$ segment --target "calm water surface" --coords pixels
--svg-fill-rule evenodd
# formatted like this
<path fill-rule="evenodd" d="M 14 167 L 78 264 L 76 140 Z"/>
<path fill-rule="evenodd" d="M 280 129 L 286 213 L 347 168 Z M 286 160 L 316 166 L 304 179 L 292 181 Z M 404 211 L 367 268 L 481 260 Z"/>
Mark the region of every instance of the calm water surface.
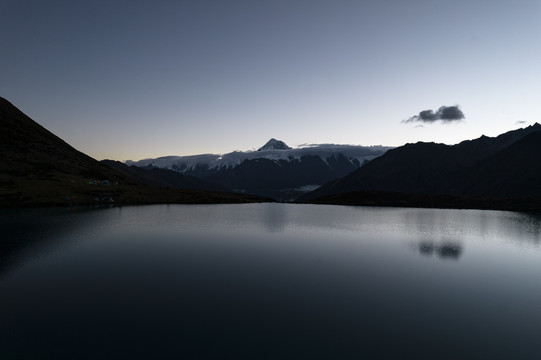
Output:
<path fill-rule="evenodd" d="M 2 235 L 0 245 L 0 358 L 59 359 L 178 358 L 255 359 L 375 359 L 380 358 L 449 359 L 541 359 L 541 218 L 535 215 L 490 211 L 415 209 L 269 204 L 244 205 L 160 206 L 128 207 L 94 210 L 1 210 Z"/>

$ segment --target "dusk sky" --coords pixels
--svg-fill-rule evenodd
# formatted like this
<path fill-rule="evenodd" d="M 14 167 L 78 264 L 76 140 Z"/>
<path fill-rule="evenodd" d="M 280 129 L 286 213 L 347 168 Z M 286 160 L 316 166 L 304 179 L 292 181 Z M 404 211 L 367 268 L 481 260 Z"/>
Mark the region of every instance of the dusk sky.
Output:
<path fill-rule="evenodd" d="M 293 0 L 251 1 L 152 1 L 0 0 L 0 95 L 74 147 L 97 159 L 134 160 L 151 157 L 250 150 L 261 146 L 272 136 L 294 147 L 306 143 L 325 143 L 399 146 L 408 142 L 431 141 L 452 144 L 483 135 L 492 136 L 541 121 L 541 0 L 451 0 L 297 1 Z"/>

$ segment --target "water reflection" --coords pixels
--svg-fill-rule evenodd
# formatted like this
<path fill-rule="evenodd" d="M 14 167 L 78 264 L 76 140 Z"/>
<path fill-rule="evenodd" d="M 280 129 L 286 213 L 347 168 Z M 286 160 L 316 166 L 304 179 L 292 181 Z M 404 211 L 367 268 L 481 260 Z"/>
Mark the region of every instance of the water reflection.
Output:
<path fill-rule="evenodd" d="M 539 220 L 518 213 L 415 209 L 365 208 L 277 204 L 251 204 L 247 205 L 127 207 L 75 213 L 36 211 L 0 212 L 0 225 L 4 231 L 0 246 L 0 349 L 5 358 L 80 358 L 81 352 L 91 358 L 227 358 L 340 358 L 409 358 L 422 359 L 445 358 L 525 358 L 541 351 L 539 336 L 541 289 L 541 251 L 535 247 L 522 245 L 538 241 Z M 57 356 L 60 350 L 69 355 Z"/>
<path fill-rule="evenodd" d="M 509 239 L 510 241 L 518 243 L 526 243 L 530 245 L 539 246 L 541 243 L 541 213 L 508 213 L 508 215 L 502 219 L 502 227 L 512 229 L 513 234 L 510 234 Z"/>
<path fill-rule="evenodd" d="M 463 250 L 463 246 L 457 242 L 445 242 L 438 244 L 434 242 L 428 241 L 421 241 L 418 246 L 420 254 L 426 256 L 431 256 L 435 254 L 442 259 L 451 259 L 458 260 L 462 254 Z"/>
<path fill-rule="evenodd" d="M 263 208 L 263 215 L 264 217 L 263 222 L 266 228 L 270 232 L 278 232 L 283 231 L 287 223 L 287 213 L 288 207 L 283 206 L 280 204 L 267 204 L 269 205 Z"/>

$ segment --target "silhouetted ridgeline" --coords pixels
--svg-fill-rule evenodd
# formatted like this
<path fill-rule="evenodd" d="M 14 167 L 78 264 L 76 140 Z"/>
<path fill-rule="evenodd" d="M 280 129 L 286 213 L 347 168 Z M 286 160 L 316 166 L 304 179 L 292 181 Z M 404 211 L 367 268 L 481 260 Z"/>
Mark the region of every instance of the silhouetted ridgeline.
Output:
<path fill-rule="evenodd" d="M 179 187 L 179 178 L 164 180 L 165 176 L 160 181 L 153 171 L 147 176 L 134 177 L 128 172 L 120 172 L 80 152 L 35 122 L 6 100 L 0 97 L 0 206 L 7 207 L 64 205 L 69 204 L 89 205 L 94 204 L 141 204 L 164 203 L 223 203 L 256 202 L 270 200 L 254 196 L 215 191 L 203 191 L 211 184 L 194 181 L 186 183 L 186 187 L 192 187 L 195 189 L 157 189 L 149 186 L 149 180 L 175 183 L 175 187 Z M 215 190 L 225 189 L 216 185 Z"/>
<path fill-rule="evenodd" d="M 118 171 L 131 178 L 151 187 L 156 188 L 189 189 L 205 190 L 210 191 L 232 192 L 232 190 L 222 185 L 206 181 L 193 176 L 187 176 L 171 170 L 151 167 L 144 168 L 135 166 L 129 166 L 119 161 L 107 160 L 103 160 L 102 163 Z"/>
<path fill-rule="evenodd" d="M 541 210 L 541 125 L 537 124 L 506 133 L 494 138 L 483 136 L 477 140 L 465 141 L 453 146 L 431 143 L 408 144 L 391 150 L 343 178 L 337 179 L 308 194 L 299 198 L 298 202 L 308 202 L 333 204 L 397 206 L 526 210 Z"/>

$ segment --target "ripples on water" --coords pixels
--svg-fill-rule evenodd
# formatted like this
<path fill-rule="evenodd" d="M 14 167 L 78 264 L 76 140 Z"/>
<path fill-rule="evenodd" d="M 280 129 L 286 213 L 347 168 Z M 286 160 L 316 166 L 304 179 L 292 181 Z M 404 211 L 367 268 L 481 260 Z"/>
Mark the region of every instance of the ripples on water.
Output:
<path fill-rule="evenodd" d="M 462 358 L 536 358 L 541 352 L 541 285 L 540 218 L 534 215 L 489 211 L 377 208 L 273 204 L 246 205 L 164 206 L 125 207 L 90 211 L 46 210 L 3 210 L 0 222 L 5 235 L 0 244 L 0 354 L 4 358 L 180 358 L 342 358 Z"/>

